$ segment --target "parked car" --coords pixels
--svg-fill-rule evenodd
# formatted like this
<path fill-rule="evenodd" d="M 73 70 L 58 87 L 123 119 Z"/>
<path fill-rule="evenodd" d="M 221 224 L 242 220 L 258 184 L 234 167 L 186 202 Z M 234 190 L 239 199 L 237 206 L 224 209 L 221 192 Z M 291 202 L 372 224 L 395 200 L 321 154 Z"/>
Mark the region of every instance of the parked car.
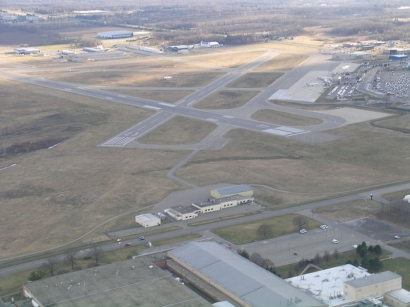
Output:
<path fill-rule="evenodd" d="M 333 239 L 333 241 L 331 241 L 335 244 L 338 244 L 338 240 L 337 239 Z"/>
<path fill-rule="evenodd" d="M 328 226 L 324 224 L 319 227 L 323 230 L 328 229 Z"/>
<path fill-rule="evenodd" d="M 357 249 L 358 245 L 357 246 L 356 244 L 351 246 L 355 249 Z"/>
<path fill-rule="evenodd" d="M 394 238 L 399 239 L 400 239 L 400 236 L 399 235 L 395 235 Z"/>
<path fill-rule="evenodd" d="M 139 239 L 141 240 L 145 240 L 145 237 L 144 236 L 140 236 Z"/>
<path fill-rule="evenodd" d="M 300 233 L 303 234 L 307 233 L 307 230 L 306 229 L 302 229 L 301 228 Z"/>

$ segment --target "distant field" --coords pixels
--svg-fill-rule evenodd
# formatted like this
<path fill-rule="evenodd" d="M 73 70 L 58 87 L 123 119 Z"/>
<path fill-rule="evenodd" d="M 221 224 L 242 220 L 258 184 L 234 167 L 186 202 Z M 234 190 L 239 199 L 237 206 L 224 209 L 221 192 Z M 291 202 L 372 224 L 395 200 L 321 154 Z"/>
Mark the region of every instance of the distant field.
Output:
<path fill-rule="evenodd" d="M 164 73 L 156 72 L 145 72 L 147 73 L 124 71 L 99 71 L 101 72 L 79 73 L 75 73 L 63 76 L 54 76 L 49 79 L 51 79 L 65 82 L 104 86 L 127 86 L 150 87 L 199 87 L 207 84 L 216 78 L 222 76 L 224 73 L 214 72 L 181 72 L 173 74 L 172 79 L 168 80 L 164 80 Z"/>
<path fill-rule="evenodd" d="M 410 194 L 410 191 L 408 190 L 405 190 L 396 192 L 393 193 L 383 194 L 382 197 L 389 201 L 393 201 L 402 200 L 406 195 Z"/>
<path fill-rule="evenodd" d="M 228 83 L 227 87 L 236 88 L 263 88 L 268 86 L 271 84 L 283 75 L 282 73 L 264 73 L 260 72 L 262 73 L 248 73 L 229 84 Z"/>
<path fill-rule="evenodd" d="M 195 103 L 195 108 L 202 109 L 231 109 L 240 107 L 247 103 L 259 93 L 258 91 L 247 91 L 221 90 L 207 97 L 203 100 L 196 104 Z"/>
<path fill-rule="evenodd" d="M 148 90 L 130 89 L 124 88 L 120 89 L 116 89 L 104 88 L 104 90 L 111 92 L 147 99 L 163 102 L 174 103 L 188 95 L 194 92 L 193 91 L 181 90 Z"/>
<path fill-rule="evenodd" d="M 321 119 L 293 114 L 289 113 L 272 110 L 266 109 L 261 109 L 253 114 L 251 117 L 256 120 L 280 125 L 297 126 L 306 126 L 315 125 L 319 124 L 323 122 Z"/>
<path fill-rule="evenodd" d="M 140 143 L 153 144 L 174 144 L 172 145 L 191 144 L 196 143 L 200 141 L 217 127 L 216 124 L 210 122 L 197 120 L 180 116 L 176 116 L 139 139 Z"/>
<path fill-rule="evenodd" d="M 166 178 L 166 172 L 185 156 L 188 152 L 134 149 L 102 148 L 97 145 L 123 130 L 150 116 L 153 112 L 68 93 L 4 80 L 0 80 L 2 87 L 1 99 L 2 109 L 0 114 L 1 148 L 3 152 L 11 146 L 19 145 L 23 152 L 0 159 L 0 168 L 16 163 L 18 165 L 1 171 L 0 182 L 0 230 L 3 238 L 0 243 L 0 259 L 21 255 L 60 245 L 75 239 L 101 222 L 125 212 L 138 209 L 158 202 L 171 192 L 184 187 Z M 62 143 L 51 149 L 41 147 L 44 141 L 51 140 L 54 146 L 60 140 L 66 139 Z M 32 151 L 33 143 L 43 149 Z M 86 239 L 98 238 L 99 232 Z M 133 220 L 135 216 L 131 213 L 128 219 Z"/>
<path fill-rule="evenodd" d="M 291 214 L 282 216 L 264 219 L 254 222 L 246 223 L 228 227 L 220 228 L 212 230 L 212 232 L 234 244 L 242 244 L 254 241 L 255 240 L 262 240 L 257 234 L 257 230 L 262 224 L 266 224 L 270 226 L 272 230 L 272 236 L 265 239 L 277 237 L 296 232 L 299 232 L 292 223 L 293 218 L 300 215 L 296 214 Z M 312 219 L 308 218 L 309 226 L 305 229 L 311 229 L 319 227 L 320 223 Z"/>
<path fill-rule="evenodd" d="M 220 182 L 241 183 L 245 182 L 265 185 L 280 190 L 306 194 L 311 197 L 316 193 L 339 193 L 379 184 L 400 180 L 408 179 L 410 172 L 410 163 L 402 163 L 409 155 L 407 147 L 402 145 L 408 142 L 405 136 L 394 134 L 385 134 L 375 130 L 367 123 L 360 123 L 346 126 L 329 132 L 346 137 L 338 141 L 313 146 L 285 138 L 279 137 L 237 129 L 232 130 L 224 136 L 233 139 L 228 145 L 218 152 L 208 151 L 200 152 L 188 163 L 176 172 L 177 176 L 187 179 L 200 186 Z M 383 148 L 389 148 L 388 152 Z"/>
<path fill-rule="evenodd" d="M 309 58 L 309 56 L 300 54 L 291 54 L 285 53 L 287 54 L 280 54 L 272 59 L 258 66 L 253 70 L 256 71 L 263 71 L 284 70 L 290 70 L 296 67 L 301 63 L 307 59 Z"/>
<path fill-rule="evenodd" d="M 342 223 L 347 221 L 354 220 L 362 218 L 371 216 L 375 216 L 382 206 L 381 204 L 375 201 L 365 200 L 357 200 L 350 202 L 328 206 L 312 210 L 313 214 L 314 213 L 320 214 L 332 220 L 337 221 Z"/>
<path fill-rule="evenodd" d="M 199 63 L 208 63 L 206 64 L 222 67 L 233 68 L 238 67 L 245 64 L 263 54 L 267 51 L 263 50 L 255 50 L 255 49 L 247 51 L 237 50 L 229 48 L 221 48 L 217 49 L 213 49 L 211 54 L 192 55 L 185 58 Z"/>

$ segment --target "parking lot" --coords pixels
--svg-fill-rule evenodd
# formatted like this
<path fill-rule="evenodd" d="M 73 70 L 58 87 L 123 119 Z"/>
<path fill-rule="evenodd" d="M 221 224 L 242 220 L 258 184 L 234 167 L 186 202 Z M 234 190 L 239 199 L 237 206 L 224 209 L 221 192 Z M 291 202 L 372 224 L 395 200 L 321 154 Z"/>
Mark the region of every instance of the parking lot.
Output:
<path fill-rule="evenodd" d="M 408 98 L 410 94 L 410 71 L 405 70 L 401 71 L 381 71 L 376 74 L 374 81 L 373 88 L 378 91 L 385 93 L 388 96 L 404 99 Z"/>
<path fill-rule="evenodd" d="M 385 241 L 396 240 L 395 236 L 402 238 L 410 236 L 410 233 L 395 227 L 383 222 L 376 219 L 368 218 L 364 218 L 366 219 L 361 219 L 347 222 L 346 225 L 354 230 L 380 241 Z"/>

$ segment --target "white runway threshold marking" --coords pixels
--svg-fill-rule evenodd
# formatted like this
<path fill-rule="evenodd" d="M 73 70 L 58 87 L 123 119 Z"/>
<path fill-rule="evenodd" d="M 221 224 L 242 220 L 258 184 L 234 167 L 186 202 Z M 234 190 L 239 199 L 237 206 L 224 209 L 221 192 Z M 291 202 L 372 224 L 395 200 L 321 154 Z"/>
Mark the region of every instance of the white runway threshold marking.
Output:
<path fill-rule="evenodd" d="M 167 103 L 166 103 L 160 102 L 162 103 L 158 103 L 161 105 L 171 107 L 175 107 L 175 105 Z"/>
<path fill-rule="evenodd" d="M 151 106 L 147 105 L 145 105 L 142 107 L 154 110 L 161 110 L 161 108 Z"/>
<path fill-rule="evenodd" d="M 308 131 L 307 131 L 295 128 L 283 126 L 281 126 L 274 129 L 266 129 L 262 131 L 265 132 L 273 134 L 287 137 L 290 136 L 306 133 L 310 132 Z"/>
<path fill-rule="evenodd" d="M 136 139 L 136 137 L 115 137 L 111 139 L 102 144 L 102 146 L 124 146 L 132 141 Z"/>

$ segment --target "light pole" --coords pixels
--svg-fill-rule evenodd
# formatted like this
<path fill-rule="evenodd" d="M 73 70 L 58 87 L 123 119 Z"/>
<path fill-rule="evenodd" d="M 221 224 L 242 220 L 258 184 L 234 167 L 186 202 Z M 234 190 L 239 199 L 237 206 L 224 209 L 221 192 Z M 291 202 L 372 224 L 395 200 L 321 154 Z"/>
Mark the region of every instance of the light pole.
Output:
<path fill-rule="evenodd" d="M 288 242 L 289 250 L 289 256 L 290 254 L 290 241 Z"/>

